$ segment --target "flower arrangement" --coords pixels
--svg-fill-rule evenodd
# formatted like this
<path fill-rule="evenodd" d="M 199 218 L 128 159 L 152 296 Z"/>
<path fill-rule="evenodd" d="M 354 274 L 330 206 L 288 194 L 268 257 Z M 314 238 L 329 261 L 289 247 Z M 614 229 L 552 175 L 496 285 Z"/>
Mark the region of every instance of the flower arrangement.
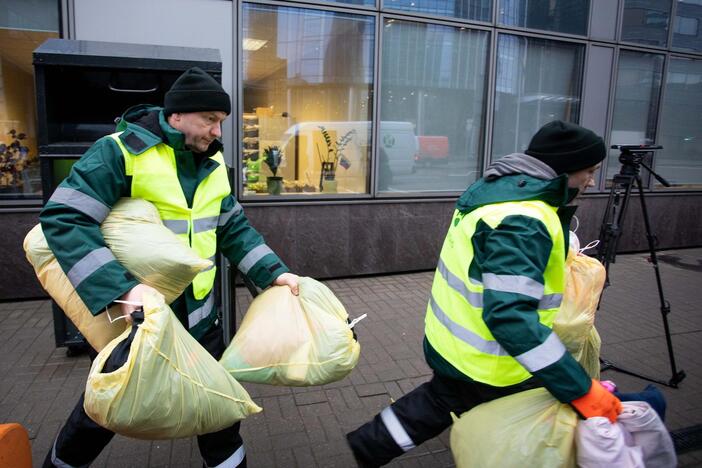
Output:
<path fill-rule="evenodd" d="M 22 171 L 27 167 L 29 152 L 29 148 L 22 143 L 27 137 L 25 133 L 18 132 L 13 128 L 7 133 L 11 138 L 10 144 L 0 143 L 0 187 L 19 187 L 22 183 Z"/>
<path fill-rule="evenodd" d="M 318 148 L 318 154 L 323 167 L 331 167 L 333 176 L 337 165 L 344 167 L 344 169 L 348 169 L 351 165 L 349 160 L 344 156 L 344 151 L 347 145 L 351 142 L 356 131 L 355 129 L 350 130 L 340 137 L 335 142 L 331 137 L 329 133 L 324 126 L 319 126 L 327 147 L 326 155 L 322 156 Z"/>
<path fill-rule="evenodd" d="M 272 172 L 273 176 L 276 176 L 277 170 L 281 163 L 283 158 L 283 154 L 278 146 L 269 146 L 264 149 L 264 161 L 268 166 Z"/>

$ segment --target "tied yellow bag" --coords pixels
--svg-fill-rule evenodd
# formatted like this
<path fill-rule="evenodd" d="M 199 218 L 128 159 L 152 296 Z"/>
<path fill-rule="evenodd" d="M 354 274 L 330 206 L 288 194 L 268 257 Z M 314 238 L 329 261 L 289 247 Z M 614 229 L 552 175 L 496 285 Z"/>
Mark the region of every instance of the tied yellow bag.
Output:
<path fill-rule="evenodd" d="M 131 330 L 127 330 L 100 352 L 92 365 L 86 386 L 84 408 L 89 417 L 102 426 L 122 435 L 142 439 L 164 439 L 189 437 L 221 430 L 261 410 L 250 398 L 245 389 L 221 367 L 218 363 L 183 327 L 158 293 L 147 293 L 143 295 L 145 317 L 133 338 L 126 363 L 113 372 L 102 373 L 105 363 L 119 343 L 128 338 Z"/>
<path fill-rule="evenodd" d="M 299 296 L 294 296 L 287 286 L 274 286 L 255 298 L 251 304 L 234 338 L 220 360 L 221 365 L 239 381 L 291 386 L 304 386 L 321 385 L 339 380 L 345 377 L 357 364 L 361 347 L 354 338 L 348 322 L 348 315 L 344 307 L 329 289 L 321 283 L 311 278 L 304 277 L 299 280 Z"/>
<path fill-rule="evenodd" d="M 100 351 L 112 340 L 123 332 L 126 327 L 124 320 L 110 323 L 105 312 L 94 317 L 87 308 L 63 271 L 48 245 L 41 229 L 41 225 L 37 224 L 25 237 L 23 246 L 28 260 L 32 265 L 40 283 L 95 350 Z M 119 307 L 111 307 L 109 314 L 114 317 L 121 314 Z"/>
<path fill-rule="evenodd" d="M 497 467 L 506 468 L 527 466 L 560 467 L 574 467 L 576 451 L 574 443 L 575 431 L 578 418 L 571 406 L 559 402 L 543 387 L 508 396 L 477 406 L 454 420 L 450 437 L 451 448 L 457 468 Z M 554 321 L 553 330 L 559 337 L 567 349 L 593 378 L 599 378 L 599 366 L 600 338 L 594 326 L 595 314 L 606 276 L 605 268 L 599 261 L 570 249 L 566 264 L 566 281 L 564 295 L 560 310 Z"/>
<path fill-rule="evenodd" d="M 158 211 L 154 205 L 145 200 L 133 198 L 124 198 L 116 203 L 109 215 L 101 225 L 101 230 L 107 245 L 120 263 L 141 282 L 156 289 L 164 295 L 167 304 L 172 303 L 190 284 L 198 273 L 213 266 L 209 259 L 202 259 L 184 242 L 163 225 Z"/>
<path fill-rule="evenodd" d="M 562 303 L 553 325 L 553 330 L 559 337 L 568 350 L 580 363 L 591 377 L 599 379 L 600 367 L 599 359 L 601 342 L 599 335 L 594 326 L 595 315 L 606 277 L 606 272 L 604 267 L 598 260 L 570 249 L 566 263 L 566 278 L 565 289 Z"/>
<path fill-rule="evenodd" d="M 212 262 L 201 258 L 172 232 L 163 225 L 156 207 L 149 202 L 141 199 L 124 198 L 117 202 L 101 226 L 101 231 L 107 245 L 120 263 L 141 282 L 155 288 L 164 295 L 167 303 L 174 301 L 188 286 L 199 272 L 212 266 Z M 110 323 L 106 314 L 92 315 L 76 292 L 51 251 L 38 223 L 26 236 L 23 245 L 28 260 L 32 265 L 42 286 L 56 302 L 95 350 L 100 351 L 113 339 L 121 334 L 125 328 L 124 322 Z M 110 309 L 110 316 L 120 316 L 119 306 Z"/>
<path fill-rule="evenodd" d="M 544 388 L 537 388 L 498 399 L 479 405 L 457 419 L 453 414 L 454 422 L 450 434 L 450 445 L 457 468 L 472 468 L 575 467 L 575 455 L 574 438 L 578 417 L 575 412 L 569 405 L 560 403 Z"/>

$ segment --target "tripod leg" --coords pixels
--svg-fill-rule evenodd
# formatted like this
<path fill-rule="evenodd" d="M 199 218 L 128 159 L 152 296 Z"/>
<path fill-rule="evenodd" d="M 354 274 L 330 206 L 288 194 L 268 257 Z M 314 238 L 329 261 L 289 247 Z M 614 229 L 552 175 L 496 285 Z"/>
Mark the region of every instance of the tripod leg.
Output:
<path fill-rule="evenodd" d="M 636 175 L 636 180 L 641 206 L 651 260 L 654 269 L 660 304 L 660 307 L 670 362 L 672 372 L 672 376 L 669 382 L 670 386 L 676 388 L 678 383 L 684 379 L 685 375 L 684 371 L 677 371 L 674 354 L 671 336 L 667 317 L 670 312 L 670 306 L 664 296 L 658 261 L 655 248 L 656 238 L 652 233 L 647 208 L 645 202 L 645 197 L 640 176 Z"/>
<path fill-rule="evenodd" d="M 598 252 L 598 259 L 604 264 L 607 274 L 607 286 L 609 282 L 609 263 L 614 263 L 618 242 L 621 236 L 626 212 L 634 184 L 635 182 L 640 196 L 649 247 L 653 264 L 655 269 L 665 333 L 672 370 L 672 377 L 667 381 L 660 380 L 645 376 L 625 369 L 603 358 L 600 358 L 601 371 L 612 370 L 653 382 L 676 388 L 678 383 L 684 379 L 685 373 L 676 369 L 670 333 L 667 318 L 670 308 L 664 298 L 655 249 L 654 237 L 651 233 L 650 224 L 644 198 L 644 194 L 640 178 L 637 172 L 630 167 L 613 177 L 611 190 L 600 233 L 600 239 L 604 244 Z"/>

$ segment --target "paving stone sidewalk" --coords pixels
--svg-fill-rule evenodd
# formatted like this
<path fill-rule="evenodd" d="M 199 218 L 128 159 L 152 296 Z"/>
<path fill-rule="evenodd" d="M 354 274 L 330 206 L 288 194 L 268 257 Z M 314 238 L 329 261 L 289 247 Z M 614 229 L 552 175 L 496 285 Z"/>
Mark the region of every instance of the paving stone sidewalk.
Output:
<path fill-rule="evenodd" d="M 243 384 L 264 411 L 244 421 L 242 427 L 250 467 L 355 467 L 343 435 L 366 421 L 391 402 L 429 378 L 430 372 L 422 356 L 423 319 L 433 272 L 417 273 L 324 281 L 345 305 L 351 317 L 369 314 L 356 328 L 362 348 L 358 367 L 342 381 L 320 387 L 296 388 Z M 90 364 L 87 356 L 67 357 L 64 349 L 55 349 L 50 302 L 44 301 L 0 303 L 0 422 L 21 422 L 30 433 L 34 466 L 39 466 L 84 387 Z M 606 289 L 596 323 L 603 342 L 601 356 L 626 369 L 668 382 L 672 374 L 665 341 L 654 272 L 646 253 L 619 255 L 611 268 L 612 285 Z M 702 317 L 700 302 L 702 295 L 702 248 L 659 252 L 664 292 L 672 307 L 669 319 L 677 368 L 688 374 L 677 389 L 659 385 L 669 402 L 666 423 L 671 431 L 702 424 Z M 202 467 L 195 438 L 166 441 L 139 441 L 116 436 L 92 466 L 101 467 Z M 413 450 L 389 465 L 395 467 L 454 467 L 449 445 L 449 431 Z M 650 382 L 609 370 L 602 375 L 616 382 L 623 391 L 639 391 Z M 679 458 L 681 468 L 702 466 L 702 449 L 683 453 Z M 245 311 L 252 298 L 245 289 L 236 289 L 237 311 Z"/>

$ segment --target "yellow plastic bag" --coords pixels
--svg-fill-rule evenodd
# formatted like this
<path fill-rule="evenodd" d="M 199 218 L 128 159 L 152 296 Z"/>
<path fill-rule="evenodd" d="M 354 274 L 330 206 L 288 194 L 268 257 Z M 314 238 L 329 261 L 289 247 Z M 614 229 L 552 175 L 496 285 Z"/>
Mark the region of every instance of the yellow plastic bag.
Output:
<path fill-rule="evenodd" d="M 129 329 L 102 350 L 92 364 L 86 387 L 84 408 L 89 417 L 102 426 L 122 435 L 142 439 L 165 439 L 187 437 L 218 431 L 262 410 L 250 398 L 245 389 L 221 367 L 218 363 L 183 327 L 158 293 L 147 293 L 143 295 L 145 319 L 133 338 L 126 363 L 113 372 L 105 373 L 101 371 L 115 347 L 131 333 Z"/>
<path fill-rule="evenodd" d="M 359 358 L 360 346 L 354 338 L 348 323 L 348 315 L 343 306 L 329 289 L 321 283 L 311 278 L 302 277 L 299 283 L 299 296 L 294 296 L 287 286 L 273 286 L 253 300 L 234 338 L 219 362 L 239 381 L 292 386 L 304 386 L 321 385 L 342 379 L 354 368 Z"/>
<path fill-rule="evenodd" d="M 39 281 L 44 288 L 95 350 L 100 351 L 112 340 L 118 336 L 124 331 L 126 326 L 124 321 L 109 322 L 106 312 L 93 317 L 73 287 L 54 256 L 48 245 L 41 229 L 41 225 L 37 224 L 27 235 L 24 240 L 24 248 L 27 258 L 32 265 Z M 119 307 L 112 307 L 109 314 L 114 317 L 121 315 Z"/>
<path fill-rule="evenodd" d="M 171 303 L 185 290 L 199 272 L 211 266 L 213 262 L 201 258 L 172 232 L 162 224 L 158 211 L 153 204 L 142 199 L 122 198 L 115 206 L 101 226 L 101 230 L 107 244 L 119 262 L 141 282 L 153 287 L 164 294 L 167 303 Z M 38 223 L 25 237 L 24 248 L 27 258 L 32 265 L 41 284 L 95 350 L 100 351 L 113 339 L 121 334 L 125 327 L 123 322 L 110 323 L 106 314 L 92 315 L 74 289 L 52 253 Z M 120 316 L 120 311 L 117 306 L 110 309 L 110 316 Z"/>
<path fill-rule="evenodd" d="M 167 304 L 173 302 L 187 288 L 198 273 L 212 266 L 211 260 L 201 258 L 184 242 L 163 225 L 158 211 L 154 205 L 145 200 L 133 198 L 124 198 L 116 203 L 109 215 L 101 225 L 101 230 L 107 245 L 120 263 L 141 282 L 156 289 L 164 295 Z"/>
<path fill-rule="evenodd" d="M 525 466 L 552 467 L 575 467 L 575 453 L 574 438 L 577 416 L 570 406 L 559 402 L 544 388 L 539 388 L 501 398 L 478 406 L 455 419 L 451 431 L 451 447 L 457 467 L 521 467 Z M 594 326 L 595 314 L 606 276 L 604 266 L 596 259 L 575 253 L 571 248 L 566 264 L 566 284 L 561 308 L 555 319 L 553 328 L 567 349 L 593 378 L 599 378 L 599 355 L 601 340 Z"/>
<path fill-rule="evenodd" d="M 554 321 L 553 330 L 559 337 L 568 350 L 593 378 L 599 378 L 599 359 L 601 340 L 594 326 L 596 310 L 606 277 L 605 267 L 597 260 L 585 255 L 579 254 L 574 250 L 570 248 L 566 264 L 566 279 L 564 295 L 560 310 Z"/>
<path fill-rule="evenodd" d="M 575 452 L 574 437 L 578 418 L 575 412 L 569 405 L 560 403 L 544 388 L 537 388 L 498 399 L 477 406 L 457 419 L 453 414 L 454 422 L 450 434 L 450 445 L 457 468 L 474 468 L 575 467 Z"/>

